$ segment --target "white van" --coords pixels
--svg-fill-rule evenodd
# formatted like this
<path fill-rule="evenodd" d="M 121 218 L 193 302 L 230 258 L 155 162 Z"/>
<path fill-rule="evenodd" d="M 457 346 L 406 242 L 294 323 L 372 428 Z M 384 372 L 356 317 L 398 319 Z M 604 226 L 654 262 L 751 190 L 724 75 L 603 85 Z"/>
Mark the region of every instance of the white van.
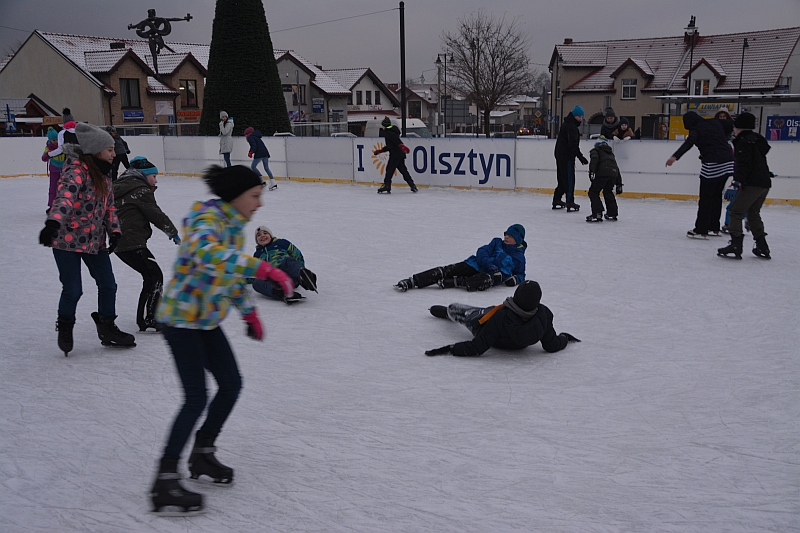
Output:
<path fill-rule="evenodd" d="M 430 132 L 423 120 L 410 118 L 406 120 L 406 127 L 407 137 L 414 137 L 431 138 Z M 372 119 L 367 120 L 364 132 L 364 137 L 380 137 L 381 124 L 383 117 Z M 402 127 L 400 118 L 390 117 L 392 124 L 400 130 Z"/>

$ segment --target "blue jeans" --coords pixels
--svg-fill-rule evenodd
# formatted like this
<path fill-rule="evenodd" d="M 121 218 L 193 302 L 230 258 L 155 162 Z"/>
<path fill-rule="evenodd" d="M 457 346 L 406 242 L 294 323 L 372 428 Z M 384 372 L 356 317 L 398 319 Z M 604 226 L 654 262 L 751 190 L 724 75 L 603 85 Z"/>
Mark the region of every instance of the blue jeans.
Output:
<path fill-rule="evenodd" d="M 251 169 L 255 172 L 258 172 L 257 167 L 259 162 L 262 162 L 265 170 L 270 179 L 270 180 L 274 180 L 273 175 L 269 167 L 268 160 L 269 160 L 268 156 L 263 158 L 254 158 L 251 165 Z"/>
<path fill-rule="evenodd" d="M 224 423 L 230 414 L 242 388 L 242 380 L 235 357 L 223 332 L 220 327 L 210 330 L 198 330 L 182 328 L 167 327 L 162 332 L 171 350 L 184 391 L 184 402 L 174 422 L 163 454 L 164 458 L 178 459 L 207 403 L 207 395 L 205 369 L 209 371 L 217 382 L 218 390 L 208 407 L 206 419 L 200 429 L 204 434 L 215 436 L 219 434 Z"/>
<path fill-rule="evenodd" d="M 115 280 L 109 254 L 103 250 L 96 254 L 92 254 L 53 249 L 53 253 L 59 272 L 59 278 L 62 284 L 62 291 L 58 308 L 58 316 L 74 319 L 78 302 L 82 295 L 81 262 L 85 263 L 98 288 L 98 312 L 101 318 L 108 318 L 115 317 L 115 299 L 117 286 Z"/>
<path fill-rule="evenodd" d="M 224 153 L 222 154 L 225 162 L 226 167 L 230 167 L 231 166 L 230 153 Z"/>
<path fill-rule="evenodd" d="M 300 286 L 300 270 L 305 266 L 292 257 L 286 257 L 281 263 L 278 268 L 287 274 L 292 280 L 295 287 Z M 256 292 L 273 299 L 279 300 L 283 299 L 282 289 L 277 295 L 275 290 L 279 288 L 278 284 L 270 280 L 266 280 L 256 279 L 253 283 L 253 287 Z"/>

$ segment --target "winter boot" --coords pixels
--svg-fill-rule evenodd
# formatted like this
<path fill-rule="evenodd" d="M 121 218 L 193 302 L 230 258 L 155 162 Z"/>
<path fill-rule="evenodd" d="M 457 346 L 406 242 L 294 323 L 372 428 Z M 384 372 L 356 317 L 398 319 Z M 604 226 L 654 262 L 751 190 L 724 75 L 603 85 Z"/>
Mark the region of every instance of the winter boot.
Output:
<path fill-rule="evenodd" d="M 562 201 L 554 201 L 552 205 L 552 209 L 554 210 L 558 210 L 563 209 L 565 208 L 567 204 Z"/>
<path fill-rule="evenodd" d="M 444 277 L 444 269 L 441 267 L 436 267 L 420 273 L 413 275 L 411 279 L 415 288 L 423 288 L 435 284 Z"/>
<path fill-rule="evenodd" d="M 619 220 L 618 219 L 617 215 L 613 215 L 605 214 L 604 217 L 605 220 L 615 221 Z"/>
<path fill-rule="evenodd" d="M 493 278 L 490 274 L 481 273 L 470 277 L 466 279 L 466 288 L 468 292 L 483 291 L 488 289 L 493 286 Z"/>
<path fill-rule="evenodd" d="M 91 316 L 96 325 L 98 336 L 103 346 L 130 347 L 136 347 L 135 340 L 133 335 L 120 331 L 114 321 L 117 316 L 106 318 L 101 318 L 98 312 L 93 312 Z"/>
<path fill-rule="evenodd" d="M 152 513 L 162 516 L 193 516 L 204 512 L 202 495 L 184 489 L 179 481 L 181 477 L 177 472 L 177 459 L 162 458 L 160 462 L 159 470 L 150 493 L 153 508 Z"/>
<path fill-rule="evenodd" d="M 387 194 L 391 194 L 391 186 L 388 186 L 384 184 L 384 185 L 380 187 L 377 191 L 380 194 L 386 193 Z"/>
<path fill-rule="evenodd" d="M 418 191 L 418 190 L 417 186 L 413 183 L 412 182 L 409 186 L 412 193 L 417 193 Z"/>
<path fill-rule="evenodd" d="M 567 212 L 575 211 L 576 212 L 580 210 L 580 205 L 575 203 L 568 203 L 567 205 L 566 203 L 566 208 Z"/>
<path fill-rule="evenodd" d="M 158 332 L 164 329 L 165 325 L 156 322 L 155 318 L 156 310 L 162 294 L 163 290 L 162 284 L 158 283 L 147 297 L 144 307 L 145 317 L 137 319 L 137 323 L 140 332 L 146 331 L 149 328 L 155 329 Z"/>
<path fill-rule="evenodd" d="M 593 214 L 586 217 L 586 222 L 591 223 L 598 222 L 602 222 L 603 218 L 602 213 L 596 213 L 598 214 Z"/>
<path fill-rule="evenodd" d="M 188 461 L 188 465 L 192 479 L 198 479 L 200 476 L 205 475 L 211 478 L 214 484 L 229 486 L 233 483 L 233 469 L 222 464 L 215 458 L 214 453 L 216 450 L 214 443 L 216 437 L 197 431 L 196 434 L 194 447 Z"/>
<path fill-rule="evenodd" d="M 56 329 L 58 332 L 58 346 L 64 353 L 66 357 L 73 348 L 73 329 L 75 322 L 75 318 L 66 318 L 59 315 L 56 324 Z"/>
<path fill-rule="evenodd" d="M 401 292 L 405 292 L 410 289 L 413 288 L 413 282 L 411 278 L 407 278 L 407 279 L 400 280 L 395 286 L 395 288 L 399 289 Z"/>
<path fill-rule="evenodd" d="M 318 292 L 316 283 L 317 279 L 316 275 L 311 271 L 305 268 L 301 268 L 299 273 L 300 279 L 300 284 L 304 289 L 316 292 Z"/>
<path fill-rule="evenodd" d="M 717 255 L 721 257 L 732 258 L 741 260 L 741 256 L 743 247 L 743 236 L 741 235 L 737 237 L 732 235 L 728 246 L 723 248 L 718 248 Z M 732 256 L 728 254 L 733 254 L 733 257 Z"/>
<path fill-rule="evenodd" d="M 268 188 L 269 191 L 273 191 L 277 189 L 278 187 L 278 186 L 274 179 L 272 181 L 271 179 Z"/>
<path fill-rule="evenodd" d="M 446 306 L 439 305 L 435 305 L 429 308 L 430 313 L 435 317 L 444 319 L 448 319 L 447 308 Z"/>
<path fill-rule="evenodd" d="M 766 259 L 771 259 L 769 247 L 764 236 L 755 239 L 755 245 L 752 251 L 756 256 Z M 741 242 L 740 247 L 741 249 Z"/>

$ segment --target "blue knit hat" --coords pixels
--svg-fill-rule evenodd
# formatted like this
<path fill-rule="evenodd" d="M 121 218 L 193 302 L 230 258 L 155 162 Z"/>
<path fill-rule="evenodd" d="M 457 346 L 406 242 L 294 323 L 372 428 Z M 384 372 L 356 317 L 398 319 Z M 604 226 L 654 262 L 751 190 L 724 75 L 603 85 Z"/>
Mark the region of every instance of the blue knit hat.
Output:
<path fill-rule="evenodd" d="M 571 112 L 574 117 L 582 116 L 586 116 L 584 110 L 580 105 L 576 105 Z"/>
<path fill-rule="evenodd" d="M 156 166 L 147 160 L 147 158 L 143 156 L 136 156 L 130 160 L 131 167 L 137 170 L 146 176 L 149 175 L 158 174 L 158 170 Z"/>
<path fill-rule="evenodd" d="M 606 144 L 608 143 L 608 139 L 604 136 L 601 135 L 598 139 L 596 143 L 593 145 L 596 147 L 598 147 L 604 144 Z"/>
<path fill-rule="evenodd" d="M 48 127 L 47 133 L 47 137 L 49 141 L 53 141 L 57 140 L 58 136 L 58 132 L 53 128 L 52 127 Z"/>
<path fill-rule="evenodd" d="M 503 234 L 507 234 L 514 238 L 517 244 L 521 244 L 524 240 L 525 234 L 525 228 L 520 224 L 512 224 Z"/>

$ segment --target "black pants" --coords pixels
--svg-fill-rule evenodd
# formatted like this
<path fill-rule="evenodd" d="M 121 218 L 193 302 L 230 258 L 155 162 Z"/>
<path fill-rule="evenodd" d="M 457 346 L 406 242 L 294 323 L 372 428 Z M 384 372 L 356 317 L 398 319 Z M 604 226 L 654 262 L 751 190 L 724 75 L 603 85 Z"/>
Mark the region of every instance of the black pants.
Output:
<path fill-rule="evenodd" d="M 618 216 L 618 208 L 614 192 L 615 182 L 615 178 L 611 177 L 603 177 L 595 176 L 588 190 L 588 195 L 591 202 L 591 210 L 593 215 L 602 214 L 604 210 L 602 202 L 600 198 L 600 192 L 602 191 L 606 206 L 607 216 Z"/>
<path fill-rule="evenodd" d="M 143 279 L 143 284 L 138 303 L 136 321 L 141 329 L 154 323 L 155 312 L 163 290 L 163 274 L 155 258 L 148 248 L 146 247 L 133 250 L 116 252 L 117 256 L 127 265 L 142 275 Z"/>
<path fill-rule="evenodd" d="M 699 234 L 708 234 L 709 231 L 720 232 L 720 221 L 722 209 L 723 193 L 727 182 L 728 176 L 716 178 L 700 178 L 700 182 L 698 208 L 694 231 Z"/>
<path fill-rule="evenodd" d="M 392 180 L 395 170 L 399 170 L 404 179 L 410 186 L 414 185 L 413 179 L 407 169 L 404 157 L 396 157 L 390 156 L 386 168 L 384 184 L 387 188 L 391 188 Z"/>
<path fill-rule="evenodd" d="M 731 202 L 730 215 L 730 235 L 738 237 L 743 236 L 742 225 L 742 218 L 746 214 L 754 238 L 758 239 L 766 235 L 763 222 L 760 215 L 761 208 L 769 192 L 768 188 L 755 187 L 745 185 L 738 193 L 735 199 Z"/>
<path fill-rule="evenodd" d="M 566 204 L 574 204 L 575 169 L 575 162 L 574 158 L 570 159 L 560 159 L 556 158 L 557 174 L 557 186 L 554 192 L 553 201 L 553 205 L 557 205 L 562 201 L 562 197 L 566 194 Z"/>
<path fill-rule="evenodd" d="M 118 169 L 120 161 L 126 169 L 130 169 L 130 164 L 126 153 L 125 153 L 115 155 L 115 156 L 112 162 L 112 176 L 111 174 L 112 181 L 116 181 L 118 174 Z"/>
<path fill-rule="evenodd" d="M 413 275 L 412 278 L 415 287 L 421 288 L 436 284 L 439 280 L 449 278 L 470 278 L 482 273 L 463 261 L 458 263 L 447 265 L 442 267 L 438 267 Z"/>

